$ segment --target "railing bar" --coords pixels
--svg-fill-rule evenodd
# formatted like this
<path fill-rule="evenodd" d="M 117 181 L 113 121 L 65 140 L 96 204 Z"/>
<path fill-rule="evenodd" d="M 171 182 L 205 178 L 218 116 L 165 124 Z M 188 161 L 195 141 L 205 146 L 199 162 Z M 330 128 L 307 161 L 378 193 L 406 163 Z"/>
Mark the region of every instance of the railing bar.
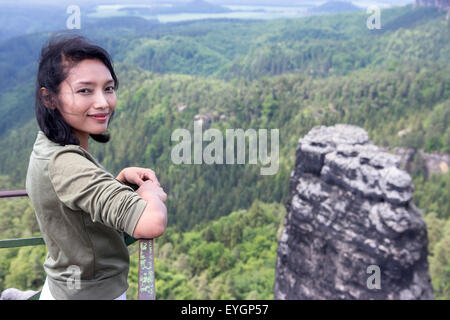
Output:
<path fill-rule="evenodd" d="M 40 290 L 38 291 L 33 295 L 26 300 L 38 300 L 40 299 L 41 291 L 43 290 Z"/>
<path fill-rule="evenodd" d="M 9 191 L 0 191 L 0 198 L 15 197 L 19 197 L 28 196 L 27 191 L 25 190 L 13 190 Z"/>
<path fill-rule="evenodd" d="M 8 248 L 19 247 L 28 246 L 41 245 L 45 245 L 45 243 L 42 237 L 36 237 L 32 238 L 12 239 L 0 240 L 0 248 Z"/>

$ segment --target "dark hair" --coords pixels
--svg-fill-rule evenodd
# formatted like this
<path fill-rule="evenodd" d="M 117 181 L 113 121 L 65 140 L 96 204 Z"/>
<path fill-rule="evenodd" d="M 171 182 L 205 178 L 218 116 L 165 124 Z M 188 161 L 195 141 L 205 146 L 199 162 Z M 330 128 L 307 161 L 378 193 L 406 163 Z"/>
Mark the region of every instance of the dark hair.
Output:
<path fill-rule="evenodd" d="M 118 81 L 112 65 L 112 60 L 108 52 L 99 46 L 92 43 L 87 39 L 81 35 L 72 33 L 63 32 L 53 34 L 44 46 L 41 51 L 37 76 L 35 98 L 35 109 L 36 117 L 39 127 L 50 140 L 61 145 L 73 144 L 80 145 L 79 139 L 72 131 L 70 125 L 66 122 L 57 108 L 49 108 L 44 104 L 44 100 L 48 105 L 55 106 L 59 104 L 57 97 L 60 88 L 60 84 L 66 79 L 71 68 L 80 62 L 86 59 L 100 59 L 109 70 L 114 81 L 114 89 L 118 89 Z M 105 143 L 110 140 L 110 133 L 102 134 L 89 134 L 97 142 Z M 41 92 L 41 87 L 45 87 L 49 93 L 49 96 L 43 96 Z M 109 120 L 110 122 L 114 114 L 114 110 Z"/>

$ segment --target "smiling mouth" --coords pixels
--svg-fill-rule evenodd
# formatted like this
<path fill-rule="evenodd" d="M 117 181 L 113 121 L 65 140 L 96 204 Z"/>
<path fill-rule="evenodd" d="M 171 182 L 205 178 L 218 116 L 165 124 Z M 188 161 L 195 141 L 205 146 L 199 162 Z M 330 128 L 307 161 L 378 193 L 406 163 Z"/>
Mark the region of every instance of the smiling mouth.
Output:
<path fill-rule="evenodd" d="M 100 114 L 87 115 L 90 117 L 94 119 L 102 121 L 106 120 L 109 114 L 107 113 L 98 113 Z"/>

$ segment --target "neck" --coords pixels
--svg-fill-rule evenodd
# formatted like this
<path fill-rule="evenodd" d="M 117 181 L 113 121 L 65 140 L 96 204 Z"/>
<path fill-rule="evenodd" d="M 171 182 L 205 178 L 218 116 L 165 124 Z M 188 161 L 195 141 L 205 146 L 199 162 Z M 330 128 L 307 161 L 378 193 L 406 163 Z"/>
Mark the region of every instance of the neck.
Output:
<path fill-rule="evenodd" d="M 80 142 L 80 146 L 88 152 L 89 152 L 88 147 L 88 143 L 84 144 L 81 144 Z"/>
<path fill-rule="evenodd" d="M 83 133 L 75 131 L 75 134 L 79 140 L 80 144 L 81 147 L 89 153 L 88 148 L 89 134 L 87 133 Z"/>

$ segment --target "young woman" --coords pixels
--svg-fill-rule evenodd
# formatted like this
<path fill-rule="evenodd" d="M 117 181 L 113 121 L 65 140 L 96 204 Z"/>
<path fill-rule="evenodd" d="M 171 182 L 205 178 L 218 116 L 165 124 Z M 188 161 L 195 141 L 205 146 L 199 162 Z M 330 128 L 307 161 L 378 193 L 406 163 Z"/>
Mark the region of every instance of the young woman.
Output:
<path fill-rule="evenodd" d="M 35 101 L 36 118 L 40 128 L 30 157 L 26 180 L 26 189 L 33 204 L 40 229 L 48 250 L 44 266 L 47 276 L 40 299 L 125 299 L 128 286 L 129 254 L 123 239 L 123 231 L 137 238 L 155 238 L 162 235 L 167 225 L 166 195 L 152 169 L 133 167 L 123 169 L 116 178 L 110 173 L 89 153 L 88 146 L 89 138 L 102 143 L 108 142 L 111 136 L 106 132 L 116 106 L 116 91 L 118 83 L 109 54 L 103 49 L 81 36 L 68 33 L 53 36 L 42 48 L 37 77 Z M 130 185 L 138 185 L 135 192 Z"/>

